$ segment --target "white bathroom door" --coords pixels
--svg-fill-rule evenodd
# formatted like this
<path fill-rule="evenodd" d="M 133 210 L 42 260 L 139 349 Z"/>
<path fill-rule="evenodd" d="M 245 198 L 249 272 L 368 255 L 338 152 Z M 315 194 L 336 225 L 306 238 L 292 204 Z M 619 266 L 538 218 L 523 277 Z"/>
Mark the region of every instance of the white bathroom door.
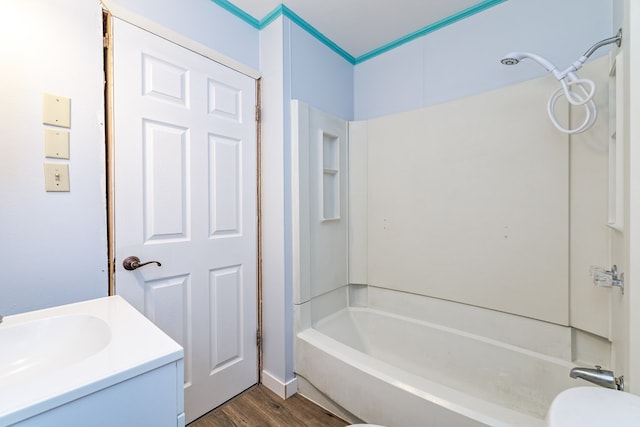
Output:
<path fill-rule="evenodd" d="M 257 148 L 255 111 L 256 89 L 255 80 L 127 23 L 114 18 L 113 37 L 115 228 L 115 288 L 118 293 L 185 348 L 185 410 L 188 423 L 256 383 L 258 378 L 256 333 L 257 327 Z M 130 256 L 138 257 L 140 266 L 133 270 L 124 269 L 123 261 Z M 135 337 L 143 342 L 146 337 Z"/>

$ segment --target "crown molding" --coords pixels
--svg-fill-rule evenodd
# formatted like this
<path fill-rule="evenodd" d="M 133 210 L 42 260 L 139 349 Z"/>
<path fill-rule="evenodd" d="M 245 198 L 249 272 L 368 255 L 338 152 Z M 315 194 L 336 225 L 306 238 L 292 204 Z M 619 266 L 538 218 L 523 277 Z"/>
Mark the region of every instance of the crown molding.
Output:
<path fill-rule="evenodd" d="M 233 4 L 228 0 L 211 0 L 216 4 L 244 21 L 256 29 L 261 30 L 269 25 L 282 15 L 289 19 L 319 41 L 328 47 L 351 64 L 356 65 L 378 56 L 416 39 L 490 8 L 508 0 L 484 0 L 477 4 L 436 22 L 396 40 L 372 50 L 362 55 L 355 57 L 342 48 L 282 3 L 260 20 L 255 18 Z"/>

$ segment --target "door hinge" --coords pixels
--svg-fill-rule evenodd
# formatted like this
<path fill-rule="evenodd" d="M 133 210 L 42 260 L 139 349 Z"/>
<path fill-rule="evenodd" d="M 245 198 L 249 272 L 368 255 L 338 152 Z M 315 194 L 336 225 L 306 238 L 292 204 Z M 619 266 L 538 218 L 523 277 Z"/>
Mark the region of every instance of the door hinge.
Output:
<path fill-rule="evenodd" d="M 256 344 L 259 349 L 261 345 L 261 335 L 260 330 L 257 330 L 256 333 Z"/>
<path fill-rule="evenodd" d="M 260 122 L 261 118 L 261 111 L 260 106 L 257 106 L 256 104 L 255 111 L 255 118 L 256 122 Z"/>
<path fill-rule="evenodd" d="M 110 35 L 107 33 L 103 35 L 103 48 L 107 48 L 110 47 Z"/>

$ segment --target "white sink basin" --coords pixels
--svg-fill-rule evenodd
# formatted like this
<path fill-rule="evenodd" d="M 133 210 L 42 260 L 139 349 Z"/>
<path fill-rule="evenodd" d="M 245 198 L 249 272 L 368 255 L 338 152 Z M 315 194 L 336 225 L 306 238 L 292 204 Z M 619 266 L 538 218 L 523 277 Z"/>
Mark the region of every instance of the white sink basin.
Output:
<path fill-rule="evenodd" d="M 141 376 L 179 361 L 184 357 L 183 349 L 134 308 L 117 295 L 103 298 L 8 316 L 0 324 L 0 426 L 13 425 L 40 414 L 51 413 L 58 408 Z M 57 423 L 50 422 L 36 425 L 87 425 L 87 423 Z M 119 396 L 120 400 L 128 400 L 129 396 Z M 179 385 L 183 382 L 181 371 Z"/>
<path fill-rule="evenodd" d="M 19 381 L 73 364 L 94 354 L 106 347 L 110 340 L 111 335 L 109 327 L 105 321 L 97 317 L 86 314 L 68 314 L 55 317 L 43 318 L 13 325 L 0 325 L 0 340 L 2 351 L 0 351 L 0 382 L 5 385 Z"/>
<path fill-rule="evenodd" d="M 640 397 L 627 392 L 620 391 L 598 387 L 574 387 L 566 390 L 557 395 L 553 401 L 547 414 L 547 427 L 599 427 L 603 426 L 632 427 L 640 426 Z"/>

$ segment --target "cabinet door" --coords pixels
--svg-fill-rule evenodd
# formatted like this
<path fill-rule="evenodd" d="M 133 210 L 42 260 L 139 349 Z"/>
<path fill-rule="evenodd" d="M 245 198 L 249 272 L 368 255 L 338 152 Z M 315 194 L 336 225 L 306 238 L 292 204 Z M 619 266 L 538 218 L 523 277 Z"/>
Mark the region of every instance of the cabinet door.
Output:
<path fill-rule="evenodd" d="M 184 409 L 180 407 L 181 383 L 182 374 L 178 372 L 182 366 L 181 361 L 166 365 L 112 386 L 92 393 L 66 404 L 34 416 L 16 424 L 21 427 L 64 426 L 87 426 L 98 427 L 133 426 L 175 427 Z"/>

